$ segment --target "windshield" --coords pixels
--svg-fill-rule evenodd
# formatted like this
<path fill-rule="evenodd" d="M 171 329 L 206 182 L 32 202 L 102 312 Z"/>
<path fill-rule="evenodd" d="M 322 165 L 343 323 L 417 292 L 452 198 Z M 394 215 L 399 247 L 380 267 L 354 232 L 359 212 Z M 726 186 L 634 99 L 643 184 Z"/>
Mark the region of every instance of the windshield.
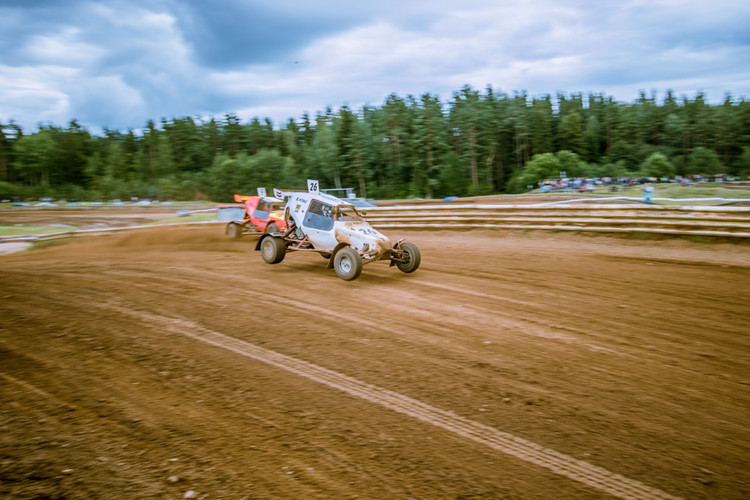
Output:
<path fill-rule="evenodd" d="M 349 205 L 344 205 L 342 206 L 338 206 L 336 210 L 337 215 L 336 219 L 340 221 L 355 221 L 360 222 L 364 219 L 359 215 L 354 207 Z"/>
<path fill-rule="evenodd" d="M 279 211 L 283 211 L 286 204 L 282 201 L 273 202 L 261 199 L 257 206 L 256 210 L 266 212 Z"/>

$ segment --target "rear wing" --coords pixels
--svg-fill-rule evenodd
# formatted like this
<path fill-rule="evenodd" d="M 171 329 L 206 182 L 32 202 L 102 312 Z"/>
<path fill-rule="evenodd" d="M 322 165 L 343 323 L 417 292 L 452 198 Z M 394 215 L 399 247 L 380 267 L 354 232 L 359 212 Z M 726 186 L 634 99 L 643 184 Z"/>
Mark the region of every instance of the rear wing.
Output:
<path fill-rule="evenodd" d="M 306 193 L 309 191 L 299 190 L 285 190 L 275 189 L 273 190 L 274 198 L 278 199 L 283 200 L 286 198 L 291 196 L 296 193 Z"/>
<path fill-rule="evenodd" d="M 234 194 L 234 197 L 235 201 L 239 202 L 243 202 L 248 200 L 254 196 L 244 195 L 242 195 Z M 265 198 L 266 196 L 266 188 L 264 187 L 258 187 L 257 190 L 257 196 L 261 198 Z"/>

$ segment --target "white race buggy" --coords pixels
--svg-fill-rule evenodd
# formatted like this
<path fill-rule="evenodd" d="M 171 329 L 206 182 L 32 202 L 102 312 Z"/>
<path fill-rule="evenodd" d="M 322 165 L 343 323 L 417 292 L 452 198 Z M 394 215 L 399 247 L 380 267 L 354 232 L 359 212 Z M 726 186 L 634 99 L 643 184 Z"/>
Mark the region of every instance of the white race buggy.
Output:
<path fill-rule="evenodd" d="M 420 266 L 421 253 L 415 244 L 401 240 L 393 244 L 389 238 L 376 230 L 359 214 L 354 206 L 339 198 L 318 191 L 316 181 L 308 181 L 309 192 L 286 192 L 274 190 L 276 198 L 287 198 L 284 214 L 287 225 L 286 231 L 263 234 L 256 245 L 266 263 L 273 264 L 280 263 L 288 252 L 296 251 L 320 253 L 328 262 L 328 268 L 332 267 L 343 280 L 355 280 L 360 274 L 364 264 L 386 260 L 403 272 L 412 273 Z"/>

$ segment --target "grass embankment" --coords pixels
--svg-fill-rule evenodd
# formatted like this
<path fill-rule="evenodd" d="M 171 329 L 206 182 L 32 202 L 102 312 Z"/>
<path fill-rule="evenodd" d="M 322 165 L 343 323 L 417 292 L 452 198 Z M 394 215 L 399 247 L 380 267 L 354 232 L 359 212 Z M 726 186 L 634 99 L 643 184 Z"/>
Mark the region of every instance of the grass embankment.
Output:
<path fill-rule="evenodd" d="M 707 184 L 698 184 L 690 187 L 673 184 L 655 184 L 654 198 L 671 198 L 679 201 L 668 201 L 654 200 L 653 204 L 662 204 L 667 205 L 682 204 L 679 199 L 703 198 L 707 198 L 706 201 L 691 201 L 689 205 L 714 205 L 722 203 L 720 200 L 708 200 L 710 198 L 741 199 L 746 199 L 750 201 L 750 186 L 737 186 L 730 188 L 720 185 Z M 641 186 L 633 186 L 616 192 L 601 190 L 594 191 L 594 194 L 610 196 L 619 196 L 642 197 Z"/>
<path fill-rule="evenodd" d="M 71 226 L 6 226 L 0 225 L 0 237 L 29 236 L 37 236 L 81 230 L 82 228 Z M 201 213 L 199 214 L 193 214 L 186 216 L 175 216 L 175 217 L 151 222 L 149 225 L 158 225 L 180 223 L 202 222 L 211 221 L 216 219 L 216 213 Z"/>
<path fill-rule="evenodd" d="M 64 226 L 0 226 L 0 237 L 25 236 L 36 236 L 57 233 L 67 232 L 76 230 L 76 227 Z"/>
<path fill-rule="evenodd" d="M 178 216 L 168 219 L 164 219 L 150 223 L 151 225 L 166 224 L 181 223 L 200 222 L 204 222 L 216 220 L 216 213 L 201 213 L 197 214 L 193 214 L 186 216 Z"/>

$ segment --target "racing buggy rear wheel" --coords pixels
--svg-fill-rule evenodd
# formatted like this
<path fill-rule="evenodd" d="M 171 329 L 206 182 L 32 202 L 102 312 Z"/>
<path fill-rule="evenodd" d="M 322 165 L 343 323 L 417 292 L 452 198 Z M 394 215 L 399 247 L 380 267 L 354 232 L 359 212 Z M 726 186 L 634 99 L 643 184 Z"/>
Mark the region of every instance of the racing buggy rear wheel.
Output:
<path fill-rule="evenodd" d="M 274 264 L 281 262 L 285 258 L 286 248 L 283 239 L 278 237 L 266 236 L 263 239 L 260 245 L 260 249 L 263 260 L 267 263 Z"/>
<path fill-rule="evenodd" d="M 276 223 L 271 223 L 267 225 L 265 232 L 268 233 L 276 233 L 280 232 L 280 229 Z"/>
<path fill-rule="evenodd" d="M 400 271 L 407 273 L 411 273 L 417 270 L 421 261 L 421 255 L 417 246 L 410 242 L 403 242 L 400 247 L 399 257 L 401 258 L 401 261 L 396 261 L 396 265 Z"/>
<path fill-rule="evenodd" d="M 234 239 L 239 239 L 242 235 L 243 230 L 241 225 L 237 224 L 231 221 L 226 228 L 226 233 L 229 238 Z"/>
<path fill-rule="evenodd" d="M 334 268 L 339 277 L 347 281 L 356 279 L 361 273 L 363 265 L 362 260 L 358 252 L 350 247 L 346 247 L 339 250 L 334 257 Z"/>

